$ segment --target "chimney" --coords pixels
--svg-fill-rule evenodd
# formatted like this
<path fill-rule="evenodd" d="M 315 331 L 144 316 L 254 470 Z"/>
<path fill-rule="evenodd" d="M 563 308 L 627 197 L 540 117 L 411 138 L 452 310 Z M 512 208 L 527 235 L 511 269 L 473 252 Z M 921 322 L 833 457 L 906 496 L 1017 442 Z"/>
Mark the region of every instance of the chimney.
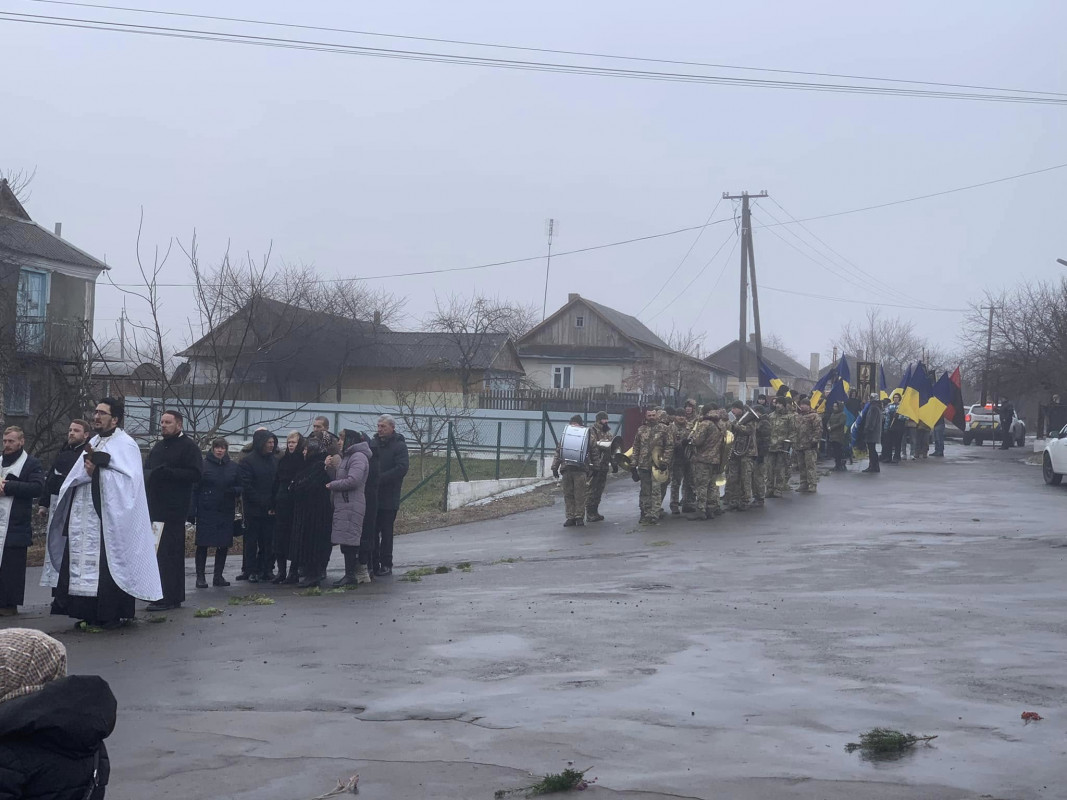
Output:
<path fill-rule="evenodd" d="M 376 327 L 381 325 L 382 319 L 381 310 L 375 310 L 373 316 L 373 325 Z"/>
<path fill-rule="evenodd" d="M 568 303 L 572 302 L 581 298 L 579 293 L 568 293 Z"/>
<path fill-rule="evenodd" d="M 812 379 L 817 379 L 820 367 L 820 356 L 818 352 L 814 352 L 810 354 L 809 369 L 810 375 Z"/>
<path fill-rule="evenodd" d="M 62 222 L 56 222 L 54 230 L 56 236 L 62 239 Z"/>
<path fill-rule="evenodd" d="M 750 333 L 749 336 L 749 343 L 754 345 L 755 341 L 755 333 Z"/>

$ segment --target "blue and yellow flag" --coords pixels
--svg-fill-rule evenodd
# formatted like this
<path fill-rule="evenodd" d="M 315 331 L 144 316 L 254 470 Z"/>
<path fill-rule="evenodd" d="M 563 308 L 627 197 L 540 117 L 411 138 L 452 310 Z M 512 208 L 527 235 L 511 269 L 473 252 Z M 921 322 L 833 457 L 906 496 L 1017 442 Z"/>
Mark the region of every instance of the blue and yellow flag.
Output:
<path fill-rule="evenodd" d="M 834 383 L 826 398 L 826 403 L 832 408 L 833 404 L 838 403 L 846 404 L 848 397 L 848 383 L 842 378 L 838 378 Z"/>
<path fill-rule="evenodd" d="M 886 400 L 891 398 L 887 390 L 887 384 L 883 367 L 880 363 L 879 368 L 879 383 L 878 387 L 880 400 Z"/>
<path fill-rule="evenodd" d="M 924 424 L 932 429 L 945 413 L 946 409 L 952 404 L 953 386 L 949 375 L 946 371 L 932 388 L 930 401 L 920 409 L 920 416 Z"/>
<path fill-rule="evenodd" d="M 905 387 L 910 379 L 912 371 L 912 365 L 909 363 L 901 379 L 900 383 L 893 393 L 898 393 L 902 395 Z"/>
<path fill-rule="evenodd" d="M 908 377 L 902 388 L 902 397 L 897 413 L 915 422 L 925 421 L 920 410 L 929 403 L 932 392 L 932 387 L 925 369 L 921 361 L 915 363 L 914 367 L 909 369 Z M 943 410 L 943 406 L 938 413 L 938 417 Z"/>
<path fill-rule="evenodd" d="M 759 385 L 771 387 L 776 393 L 780 394 L 782 389 L 785 385 L 774 373 L 762 359 L 758 359 L 759 379 Z M 791 395 L 786 387 L 785 394 L 787 397 Z"/>
<path fill-rule="evenodd" d="M 828 386 L 831 391 L 838 381 L 843 382 L 844 393 L 847 400 L 851 376 L 846 357 L 842 355 L 835 367 L 829 370 L 814 386 L 811 393 L 811 407 L 821 414 L 825 410 L 826 398 L 828 394 Z"/>

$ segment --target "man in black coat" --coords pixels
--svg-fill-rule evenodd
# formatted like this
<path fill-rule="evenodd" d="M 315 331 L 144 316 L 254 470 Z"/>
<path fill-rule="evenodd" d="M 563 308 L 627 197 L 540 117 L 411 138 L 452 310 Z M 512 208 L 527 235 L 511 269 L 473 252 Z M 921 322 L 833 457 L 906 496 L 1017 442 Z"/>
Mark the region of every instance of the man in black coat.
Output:
<path fill-rule="evenodd" d="M 1015 414 L 1014 406 L 1008 398 L 1002 398 L 999 407 L 999 418 L 1000 428 L 999 432 L 1002 439 L 1001 449 L 1006 450 L 1010 448 L 1012 443 L 1012 426 Z"/>
<path fill-rule="evenodd" d="M 86 443 L 89 439 L 91 429 L 89 423 L 80 419 L 75 419 L 70 423 L 66 442 L 54 459 L 51 470 L 46 475 L 44 487 L 39 503 L 38 515 L 43 518 L 48 516 L 53 498 L 58 498 L 61 487 L 67 476 L 79 458 L 83 455 Z"/>
<path fill-rule="evenodd" d="M 243 456 L 238 465 L 242 490 L 242 500 L 245 530 L 241 573 L 235 579 L 253 582 L 272 580 L 274 512 L 274 486 L 277 464 L 274 454 L 277 440 L 269 430 L 262 428 L 254 432 L 251 450 Z"/>
<path fill-rule="evenodd" d="M 400 502 L 403 481 L 409 467 L 409 456 L 405 438 L 396 432 L 394 417 L 384 414 L 379 417 L 373 447 L 377 447 L 380 461 L 377 510 L 376 514 L 377 542 L 374 574 L 380 576 L 391 575 L 393 562 L 393 542 L 394 526 Z"/>
<path fill-rule="evenodd" d="M 33 503 L 40 496 L 45 480 L 40 461 L 24 451 L 25 438 L 22 428 L 8 426 L 3 435 L 3 454 L 0 463 L 0 543 L 0 616 L 14 616 L 24 599 L 27 558 L 27 549 L 32 541 L 31 519 Z"/>
<path fill-rule="evenodd" d="M 185 525 L 190 509 L 193 489 L 202 476 L 203 461 L 199 446 L 183 433 L 183 417 L 178 411 L 165 410 L 160 419 L 161 439 L 152 447 L 146 462 L 145 481 L 149 513 L 152 524 L 163 523 L 157 549 L 157 555 L 163 598 L 147 607 L 151 611 L 164 611 L 179 607 L 185 599 Z"/>

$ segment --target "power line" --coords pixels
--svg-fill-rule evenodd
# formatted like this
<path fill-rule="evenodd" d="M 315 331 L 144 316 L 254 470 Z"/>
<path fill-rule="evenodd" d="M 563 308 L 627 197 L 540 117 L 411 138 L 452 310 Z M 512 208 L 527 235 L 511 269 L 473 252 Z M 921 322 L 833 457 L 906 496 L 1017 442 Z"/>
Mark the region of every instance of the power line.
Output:
<path fill-rule="evenodd" d="M 700 270 L 695 274 L 686 285 L 673 299 L 657 312 L 650 317 L 649 321 L 653 320 L 669 308 L 686 293 L 696 280 L 699 279 L 725 246 L 728 241 L 732 238 L 736 240 L 737 235 L 735 230 L 729 234 L 727 238 L 723 240 L 719 247 Z"/>
<path fill-rule="evenodd" d="M 759 79 L 688 73 L 624 69 L 574 64 L 518 60 L 387 48 L 375 48 L 314 41 L 161 26 L 153 26 L 104 20 L 4 12 L 0 12 L 0 21 L 66 28 L 195 40 L 371 57 L 528 71 L 682 83 L 739 86 L 836 93 L 1049 105 L 1067 106 L 1067 97 L 1031 94 L 984 94 L 972 92 L 899 88 L 882 86 Z"/>
<path fill-rule="evenodd" d="M 710 224 L 714 215 L 722 201 L 721 196 L 710 213 L 705 223 L 700 229 L 690 246 L 668 278 L 660 284 L 660 288 L 657 291 L 638 312 L 638 316 L 646 310 L 658 297 L 666 286 L 674 277 L 692 252 L 696 245 L 700 240 L 704 232 Z"/>
<path fill-rule="evenodd" d="M 982 90 L 1026 94 L 1067 96 L 1067 93 L 1008 88 L 978 85 L 822 72 L 780 69 L 693 61 L 525 46 L 431 37 L 396 34 L 362 30 L 203 14 L 59 0 L 29 0 L 42 4 L 66 6 L 226 22 L 404 40 L 550 54 L 696 67 L 725 69 L 830 78 Z"/>
<path fill-rule="evenodd" d="M 764 284 L 762 288 L 771 291 L 813 298 L 827 301 L 885 307 L 910 309 L 923 311 L 965 313 L 971 309 L 963 308 L 933 307 L 922 307 L 880 302 L 848 299 L 784 289 L 768 286 Z"/>
<path fill-rule="evenodd" d="M 711 286 L 695 318 L 699 320 L 705 309 L 714 291 L 724 274 L 736 247 L 741 238 L 735 234 L 731 248 L 715 281 Z"/>

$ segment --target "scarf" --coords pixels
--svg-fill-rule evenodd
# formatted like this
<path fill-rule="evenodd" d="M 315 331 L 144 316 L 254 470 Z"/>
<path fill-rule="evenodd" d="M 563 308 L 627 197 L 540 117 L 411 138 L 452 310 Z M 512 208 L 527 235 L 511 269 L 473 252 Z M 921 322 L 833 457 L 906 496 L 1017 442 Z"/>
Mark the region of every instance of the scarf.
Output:
<path fill-rule="evenodd" d="M 62 643 L 38 630 L 17 628 L 0 631 L 0 703 L 39 691 L 47 683 L 66 676 L 66 650 Z"/>

